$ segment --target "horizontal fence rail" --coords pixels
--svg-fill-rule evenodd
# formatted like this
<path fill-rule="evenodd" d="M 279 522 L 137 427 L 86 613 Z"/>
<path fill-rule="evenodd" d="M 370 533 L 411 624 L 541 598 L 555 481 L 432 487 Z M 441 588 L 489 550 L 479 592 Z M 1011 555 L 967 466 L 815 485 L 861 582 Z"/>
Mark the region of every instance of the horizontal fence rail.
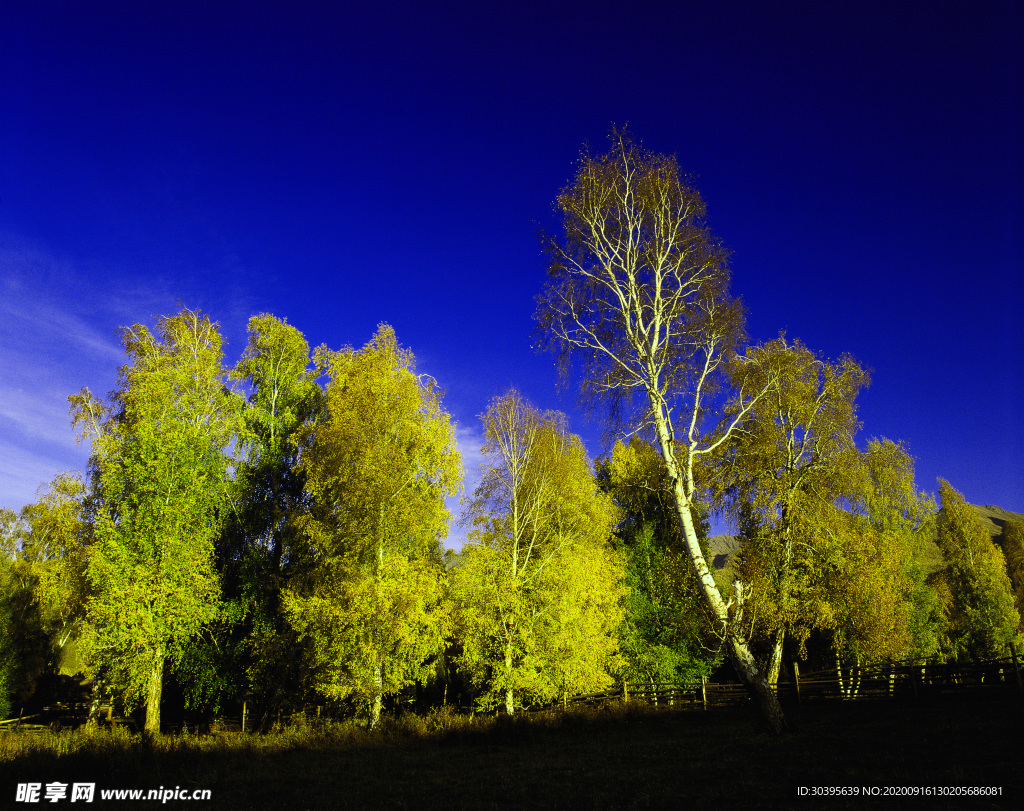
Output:
<path fill-rule="evenodd" d="M 932 697 L 986 693 L 1024 693 L 1019 666 L 1013 657 L 983 662 L 962 664 L 944 664 L 913 662 L 868 666 L 846 666 L 801 674 L 795 667 L 792 677 L 773 686 L 780 701 L 837 701 Z M 693 682 L 663 682 L 659 683 L 625 683 L 615 694 L 620 698 L 643 701 L 656 706 L 690 708 L 707 708 L 736 705 L 751 699 L 744 685 L 735 683 Z"/>

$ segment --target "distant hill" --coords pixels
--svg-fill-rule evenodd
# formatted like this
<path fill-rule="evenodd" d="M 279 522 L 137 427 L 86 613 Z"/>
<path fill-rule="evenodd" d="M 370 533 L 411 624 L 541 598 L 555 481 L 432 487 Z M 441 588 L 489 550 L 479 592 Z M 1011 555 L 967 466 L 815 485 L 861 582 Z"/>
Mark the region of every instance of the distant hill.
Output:
<path fill-rule="evenodd" d="M 710 564 L 714 578 L 720 589 L 726 589 L 733 579 L 735 575 L 736 554 L 740 548 L 740 542 L 738 536 L 727 534 L 719 534 L 708 538 Z"/>
<path fill-rule="evenodd" d="M 995 542 L 1001 546 L 1007 521 L 1012 520 L 1024 523 L 1024 514 L 1011 512 L 994 505 L 979 506 L 975 505 L 970 505 L 981 518 L 985 527 Z"/>

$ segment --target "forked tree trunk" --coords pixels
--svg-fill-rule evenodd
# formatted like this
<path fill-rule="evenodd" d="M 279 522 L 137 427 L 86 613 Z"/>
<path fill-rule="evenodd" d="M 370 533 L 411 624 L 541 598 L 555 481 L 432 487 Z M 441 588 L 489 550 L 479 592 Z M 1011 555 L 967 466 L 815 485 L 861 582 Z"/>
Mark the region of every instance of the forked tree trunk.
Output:
<path fill-rule="evenodd" d="M 682 470 L 673 452 L 673 441 L 670 437 L 667 424 L 656 402 L 652 402 L 652 408 L 662 419 L 655 419 L 655 426 L 663 459 L 666 463 L 672 485 L 676 512 L 683 534 L 686 547 L 698 581 L 698 585 L 711 614 L 715 632 L 723 639 L 737 674 L 758 706 L 770 729 L 775 734 L 780 734 L 786 726 L 784 715 L 775 692 L 758 666 L 743 635 L 739 620 L 742 615 L 742 589 L 734 596 L 738 603 L 734 615 L 730 617 L 730 606 L 723 599 L 700 546 L 692 519 L 690 495 L 687 491 Z M 692 480 L 692 475 L 687 475 L 685 480 Z"/>
<path fill-rule="evenodd" d="M 163 673 L 164 665 L 164 655 L 162 650 L 157 650 L 150 675 L 147 693 L 145 731 L 148 735 L 157 736 L 161 733 L 161 718 L 160 714 L 161 706 Z"/>

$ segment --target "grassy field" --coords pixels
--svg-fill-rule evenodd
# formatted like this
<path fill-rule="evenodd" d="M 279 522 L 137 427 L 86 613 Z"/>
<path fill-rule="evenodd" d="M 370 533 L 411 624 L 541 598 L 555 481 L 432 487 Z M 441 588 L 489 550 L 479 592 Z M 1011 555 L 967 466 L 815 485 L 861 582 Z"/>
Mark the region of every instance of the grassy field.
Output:
<path fill-rule="evenodd" d="M 913 803 L 923 808 L 1024 808 L 1021 731 L 1024 702 L 1017 698 L 927 703 L 855 703 L 789 706 L 790 731 L 777 740 L 762 731 L 751 709 L 692 712 L 650 711 L 636 705 L 515 719 L 447 716 L 391 718 L 382 731 L 371 734 L 351 724 L 298 728 L 267 736 L 166 736 L 153 743 L 125 734 L 69 732 L 44 736 L 0 735 L 0 805 L 14 802 L 17 782 L 95 782 L 99 788 L 155 788 L 210 789 L 213 798 L 204 807 L 290 809 L 350 808 L 471 809 L 504 808 L 822 808 L 903 807 L 907 800 L 893 797 L 800 797 L 797 787 L 906 787 L 998 787 L 1003 793 L 994 797 L 927 797 Z M 98 794 L 92 807 L 130 807 L 138 802 L 101 802 Z M 166 806 L 196 805 L 171 799 Z"/>

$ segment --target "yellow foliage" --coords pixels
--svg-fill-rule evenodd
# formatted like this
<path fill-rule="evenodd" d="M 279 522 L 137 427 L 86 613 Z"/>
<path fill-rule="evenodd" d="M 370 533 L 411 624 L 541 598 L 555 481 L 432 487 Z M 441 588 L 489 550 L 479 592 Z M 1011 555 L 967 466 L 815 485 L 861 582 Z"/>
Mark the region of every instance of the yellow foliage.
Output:
<path fill-rule="evenodd" d="M 298 522 L 303 538 L 291 583 L 283 604 L 292 627 L 313 642 L 316 689 L 330 699 L 359 694 L 379 708 L 381 698 L 424 676 L 424 663 L 443 648 L 449 618 L 442 604 L 444 576 L 439 543 L 446 536 L 450 517 L 443 499 L 457 490 L 462 470 L 450 419 L 442 409 L 432 381 L 415 376 L 413 355 L 398 345 L 393 329 L 384 325 L 362 350 L 318 351 L 318 359 L 329 371 L 324 412 L 306 432 L 301 467 L 312 508 Z"/>
<path fill-rule="evenodd" d="M 623 615 L 623 565 L 608 543 L 618 512 L 607 495 L 599 492 L 579 438 L 567 433 L 562 415 L 540 413 L 514 392 L 494 400 L 483 418 L 490 465 L 474 495 L 472 507 L 476 527 L 451 576 L 458 639 L 463 651 L 460 662 L 480 692 L 478 703 L 485 708 L 503 703 L 509 713 L 521 700 L 546 701 L 559 694 L 601 689 L 610 682 L 609 670 L 615 666 L 616 631 Z"/>

